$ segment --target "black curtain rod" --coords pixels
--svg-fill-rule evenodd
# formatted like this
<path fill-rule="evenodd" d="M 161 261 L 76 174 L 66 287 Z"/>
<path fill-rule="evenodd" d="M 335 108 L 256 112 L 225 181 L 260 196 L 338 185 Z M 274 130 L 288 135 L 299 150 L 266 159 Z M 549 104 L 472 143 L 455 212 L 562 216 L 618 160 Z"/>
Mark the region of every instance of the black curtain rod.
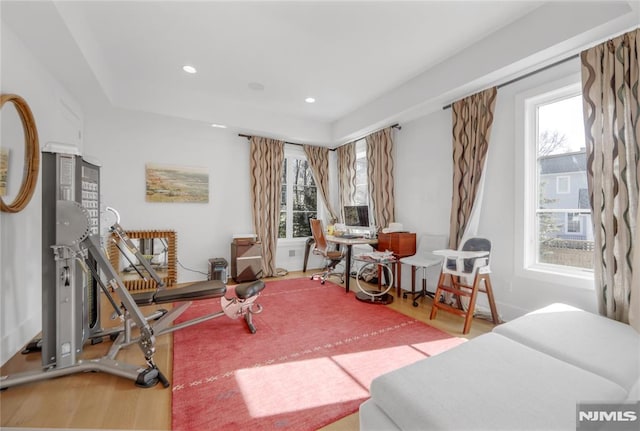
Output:
<path fill-rule="evenodd" d="M 303 146 L 303 144 L 290 142 L 286 141 L 283 142 L 286 144 L 299 146 Z M 238 136 L 243 137 L 249 139 L 253 137 L 253 135 L 239 134 L 238 135 Z"/>
<path fill-rule="evenodd" d="M 387 126 L 377 130 L 373 132 L 371 132 L 366 135 L 360 137 L 356 139 L 353 139 L 342 145 L 344 145 L 357 141 L 362 139 L 372 134 L 384 129 L 388 127 L 395 128 L 399 130 L 403 129 L 402 128 L 399 124 L 400 123 L 396 123 L 389 126 Z"/>
<path fill-rule="evenodd" d="M 498 85 L 497 86 L 498 89 L 509 85 L 536 74 L 544 71 L 561 64 L 579 57 L 579 54 L 576 54 L 560 60 L 548 65 L 520 76 Z M 441 109 L 445 110 L 451 108 L 452 104 L 448 104 Z"/>
<path fill-rule="evenodd" d="M 299 146 L 303 146 L 305 144 L 296 143 L 285 141 L 284 143 L 286 144 Z M 249 139 L 253 137 L 252 135 L 242 134 L 241 133 L 237 136 L 243 137 Z M 397 123 L 396 123 L 388 127 L 390 127 L 400 129 L 401 129 L 401 126 Z M 360 138 L 349 141 L 350 142 L 354 142 L 367 136 L 369 135 L 367 135 L 360 137 Z M 335 148 L 330 148 L 330 151 L 334 151 L 337 149 Z M 381 129 L 380 129 L 376 131 L 383 130 Z M 370 133 L 374 133 L 376 132 L 372 132 Z"/>

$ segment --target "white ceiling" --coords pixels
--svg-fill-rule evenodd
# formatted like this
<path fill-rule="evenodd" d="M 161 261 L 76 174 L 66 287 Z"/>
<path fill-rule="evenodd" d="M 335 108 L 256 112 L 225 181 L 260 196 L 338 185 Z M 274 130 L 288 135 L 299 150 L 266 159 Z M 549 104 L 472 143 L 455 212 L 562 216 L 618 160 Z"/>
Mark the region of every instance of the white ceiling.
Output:
<path fill-rule="evenodd" d="M 321 121 L 334 121 L 416 75 L 491 32 L 530 11 L 533 5 L 528 2 L 505 3 L 500 7 L 488 2 L 465 3 L 461 2 L 435 3 L 410 2 L 399 5 L 392 2 L 365 3 L 361 2 L 262 2 L 258 3 L 188 2 L 75 2 L 67 6 L 76 10 L 70 19 L 82 19 L 108 67 L 99 77 L 117 82 L 120 93 L 136 90 L 147 97 L 166 90 L 194 94 L 204 92 L 216 104 L 230 103 Z M 194 65 L 199 72 L 191 77 L 180 69 L 185 64 Z M 264 91 L 249 90 L 248 84 L 254 82 L 264 85 Z M 303 102 L 307 96 L 314 96 L 318 102 L 311 106 Z M 118 101 L 118 92 L 111 97 Z"/>
<path fill-rule="evenodd" d="M 102 1 L 18 2 L 2 1 L 2 20 L 10 26 L 85 106 L 105 102 L 120 108 L 146 111 L 205 122 L 224 124 L 241 132 L 254 132 L 289 139 L 306 139 L 327 144 L 340 137 L 331 135 L 331 127 L 455 55 L 538 9 L 544 2 L 518 1 L 323 1 L 226 1 Z M 197 67 L 198 73 L 190 76 L 181 70 L 185 63 Z M 250 89 L 252 82 L 264 86 L 263 90 Z M 315 97 L 316 104 L 304 103 L 305 97 Z M 313 133 L 324 127 L 329 133 Z M 304 130 L 309 130 L 310 139 L 304 137 Z M 282 124 L 296 124 L 290 130 Z"/>

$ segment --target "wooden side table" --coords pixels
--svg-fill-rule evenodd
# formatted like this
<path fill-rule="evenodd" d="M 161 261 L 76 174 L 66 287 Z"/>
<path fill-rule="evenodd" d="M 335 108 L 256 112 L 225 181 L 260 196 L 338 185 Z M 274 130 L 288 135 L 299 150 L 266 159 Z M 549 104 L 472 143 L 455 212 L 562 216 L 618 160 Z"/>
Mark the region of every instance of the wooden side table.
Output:
<path fill-rule="evenodd" d="M 411 256 L 416 253 L 416 234 L 407 232 L 394 232 L 390 233 L 379 233 L 377 251 L 392 251 L 396 260 L 393 266 L 394 277 L 396 285 L 396 294 L 399 298 L 401 291 L 401 266 L 399 266 L 399 260 L 404 257 Z"/>
<path fill-rule="evenodd" d="M 261 242 L 247 241 L 235 241 L 231 243 L 231 275 L 235 282 L 239 283 L 256 280 L 263 277 L 262 258 L 262 251 Z"/>

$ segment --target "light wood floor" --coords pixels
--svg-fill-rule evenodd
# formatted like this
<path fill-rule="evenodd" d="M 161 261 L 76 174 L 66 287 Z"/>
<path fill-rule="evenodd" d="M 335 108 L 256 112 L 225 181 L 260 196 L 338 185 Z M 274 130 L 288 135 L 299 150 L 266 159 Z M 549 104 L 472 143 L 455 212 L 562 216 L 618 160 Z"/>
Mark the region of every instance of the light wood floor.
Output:
<path fill-rule="evenodd" d="M 0 393 L 0 427 L 111 429 L 171 430 L 171 390 L 158 385 L 148 389 L 136 388 L 130 380 L 102 373 L 84 373 L 12 387 Z M 455 336 L 462 336 L 462 318 L 445 312 L 438 313 L 437 319 L 430 321 L 428 315 L 431 309 L 431 298 L 421 299 L 418 307 L 413 307 L 411 299 L 396 298 L 389 307 L 397 311 L 427 323 Z M 18 353 L 0 369 L 1 376 L 29 370 L 37 370 L 42 366 L 39 353 L 24 355 Z M 155 362 L 171 381 L 172 357 L 172 335 L 157 338 Z M 359 429 L 358 414 L 354 413 L 322 429 L 355 431 Z M 135 364 L 145 362 L 139 349 L 132 346 L 119 352 L 118 359 Z M 492 322 L 474 318 L 470 333 L 465 336 L 471 338 L 490 331 L 493 327 Z M 84 358 L 99 357 L 105 354 L 111 342 L 84 347 Z M 105 307 L 102 325 L 108 327 L 110 311 Z M 283 278 L 293 278 L 307 275 L 301 272 L 292 272 Z M 352 279 L 350 296 L 357 287 Z M 150 306 L 144 312 L 150 312 Z"/>

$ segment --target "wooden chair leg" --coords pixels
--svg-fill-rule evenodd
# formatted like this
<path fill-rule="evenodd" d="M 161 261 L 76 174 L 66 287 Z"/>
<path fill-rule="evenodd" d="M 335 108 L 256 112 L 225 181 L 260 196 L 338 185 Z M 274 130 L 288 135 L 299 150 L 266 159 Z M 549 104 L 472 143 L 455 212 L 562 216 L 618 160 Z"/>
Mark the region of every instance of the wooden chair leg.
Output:
<path fill-rule="evenodd" d="M 434 295 L 430 316 L 430 320 L 432 320 L 436 318 L 439 300 L 442 293 L 441 287 L 444 283 L 446 278 L 446 274 L 442 272 L 441 273 L 438 282 L 436 290 Z"/>
<path fill-rule="evenodd" d="M 470 330 L 471 323 L 472 323 L 479 285 L 482 280 L 482 276 L 476 276 L 473 283 L 472 290 L 468 307 L 465 317 L 464 325 L 463 330 L 463 334 L 467 334 Z"/>
<path fill-rule="evenodd" d="M 497 325 L 500 323 L 500 320 L 495 302 L 491 283 L 489 275 L 484 275 L 485 287 L 492 316 L 493 323 Z"/>
<path fill-rule="evenodd" d="M 462 290 L 461 286 L 463 286 L 460 282 L 460 278 L 459 276 L 455 276 L 455 280 L 454 281 L 454 276 L 451 276 L 452 283 L 452 287 L 453 287 L 458 290 Z M 456 301 L 456 305 L 458 309 L 463 310 L 464 308 L 461 299 L 460 295 L 454 295 Z"/>

